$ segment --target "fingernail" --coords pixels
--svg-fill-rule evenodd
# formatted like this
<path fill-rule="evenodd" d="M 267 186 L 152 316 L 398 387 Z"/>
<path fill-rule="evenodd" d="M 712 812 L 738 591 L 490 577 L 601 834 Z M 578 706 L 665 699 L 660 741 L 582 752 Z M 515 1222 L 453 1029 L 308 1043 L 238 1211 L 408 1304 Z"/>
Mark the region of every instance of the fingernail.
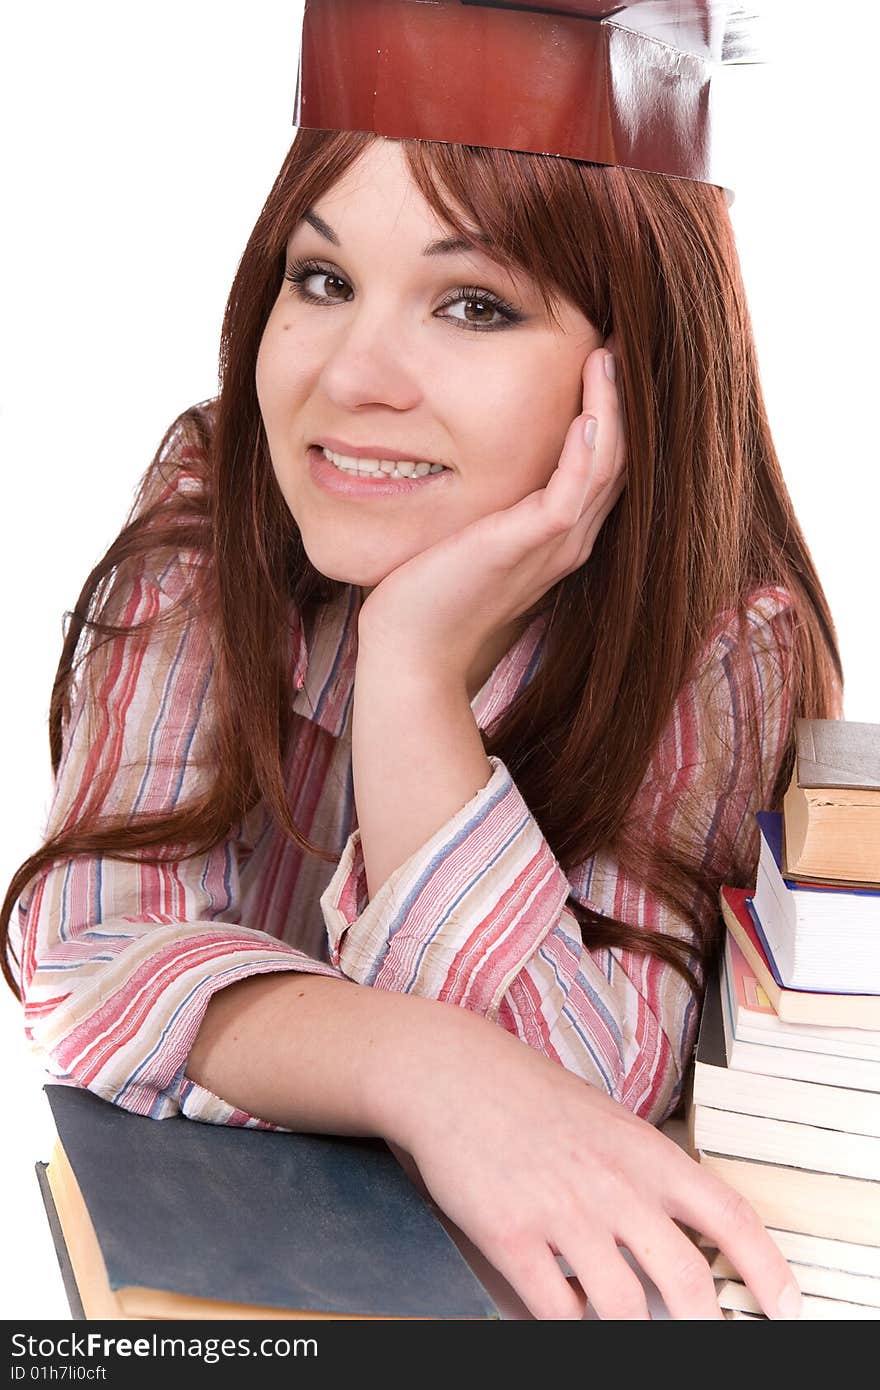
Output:
<path fill-rule="evenodd" d="M 604 359 L 606 373 L 609 379 L 614 382 L 616 378 L 616 364 L 614 354 L 607 352 Z"/>
<path fill-rule="evenodd" d="M 587 419 L 584 429 L 584 440 L 588 447 L 593 448 L 595 444 L 598 426 L 597 418 L 590 416 Z"/>
<path fill-rule="evenodd" d="M 778 1308 L 780 1319 L 799 1319 L 802 1315 L 803 1300 L 800 1290 L 796 1287 L 790 1285 L 783 1290 L 778 1299 Z"/>

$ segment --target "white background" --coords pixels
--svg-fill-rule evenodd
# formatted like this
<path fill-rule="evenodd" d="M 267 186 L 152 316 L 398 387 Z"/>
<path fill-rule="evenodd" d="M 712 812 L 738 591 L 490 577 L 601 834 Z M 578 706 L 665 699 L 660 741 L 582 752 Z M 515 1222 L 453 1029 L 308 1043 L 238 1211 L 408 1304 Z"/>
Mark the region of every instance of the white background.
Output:
<path fill-rule="evenodd" d="M 38 846 L 50 790 L 47 709 L 62 640 L 62 616 L 121 525 L 137 484 L 167 425 L 185 406 L 214 394 L 220 319 L 238 258 L 291 140 L 301 5 L 261 0 L 247 6 L 214 0 L 153 0 L 149 6 L 49 1 L 7 7 L 0 85 L 3 173 L 0 435 L 4 505 L 0 508 L 3 678 L 0 729 L 5 794 L 0 803 L 0 893 L 22 860 Z M 826 4 L 776 2 L 774 10 L 798 14 L 795 33 L 773 22 L 775 62 L 754 81 L 743 111 L 734 223 L 753 320 L 771 425 L 792 496 L 836 618 L 847 679 L 845 717 L 880 722 L 880 667 L 876 639 L 876 529 L 878 520 L 876 194 L 876 48 L 880 27 L 868 0 L 831 19 Z M 0 983 L 3 1139 L 0 1148 L 4 1228 L 0 1318 L 69 1317 L 33 1170 L 35 1160 L 49 1158 L 53 1132 L 40 1071 L 25 1045 L 18 1003 Z"/>

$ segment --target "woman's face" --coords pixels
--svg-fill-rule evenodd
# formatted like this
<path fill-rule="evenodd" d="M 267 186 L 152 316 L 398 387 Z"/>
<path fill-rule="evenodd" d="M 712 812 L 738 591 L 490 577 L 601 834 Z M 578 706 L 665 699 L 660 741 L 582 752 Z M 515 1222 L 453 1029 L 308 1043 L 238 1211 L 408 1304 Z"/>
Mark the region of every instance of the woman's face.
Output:
<path fill-rule="evenodd" d="M 484 515 L 505 508 L 545 485 L 556 466 L 569 424 L 582 408 L 582 368 L 602 337 L 580 310 L 564 299 L 557 305 L 558 327 L 549 319 L 535 283 L 522 273 L 510 273 L 476 246 L 425 253 L 429 243 L 451 237 L 411 180 L 399 142 L 377 139 L 294 230 L 287 245 L 287 274 L 300 274 L 301 284 L 284 279 L 263 334 L 257 362 L 256 386 L 274 471 L 312 563 L 322 574 L 370 590 L 397 566 Z M 446 470 L 414 482 L 357 481 L 325 458 L 321 445 L 350 458 L 399 459 L 445 465 Z"/>

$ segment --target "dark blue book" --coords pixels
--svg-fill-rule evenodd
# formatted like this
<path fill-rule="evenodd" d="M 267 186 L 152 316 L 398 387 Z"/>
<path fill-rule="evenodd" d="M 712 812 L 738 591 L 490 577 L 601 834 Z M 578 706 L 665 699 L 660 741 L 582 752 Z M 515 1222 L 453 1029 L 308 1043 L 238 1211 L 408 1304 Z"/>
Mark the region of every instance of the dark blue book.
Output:
<path fill-rule="evenodd" d="M 48 1165 L 44 1162 L 38 1162 L 34 1166 L 66 1293 L 73 1320 L 85 1320 L 85 1315 L 57 1210 L 47 1174 Z"/>
<path fill-rule="evenodd" d="M 748 900 L 750 912 L 777 984 L 789 989 L 832 993 L 880 994 L 880 893 L 877 889 L 805 882 L 788 877 L 783 871 L 783 826 L 781 813 L 761 812 L 756 815 L 761 840 L 755 892 Z"/>
<path fill-rule="evenodd" d="M 776 983 L 782 987 L 786 987 L 782 978 L 769 943 L 765 934 L 752 897 L 746 896 L 745 901 L 745 906 L 751 920 L 765 956 L 767 964 Z"/>
<path fill-rule="evenodd" d="M 59 1138 L 49 1162 L 36 1167 L 74 1318 L 161 1318 L 282 1317 L 495 1319 L 502 1316 L 440 1221 L 382 1140 L 254 1130 L 206 1124 L 176 1116 L 160 1121 L 130 1113 L 82 1089 L 58 1084 L 45 1086 Z"/>

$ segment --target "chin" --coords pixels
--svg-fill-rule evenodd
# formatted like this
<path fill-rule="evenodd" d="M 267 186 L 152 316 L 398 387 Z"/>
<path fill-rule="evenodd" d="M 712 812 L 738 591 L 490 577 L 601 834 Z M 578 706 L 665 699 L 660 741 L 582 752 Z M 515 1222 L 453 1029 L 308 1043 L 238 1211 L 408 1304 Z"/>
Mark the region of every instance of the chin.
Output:
<path fill-rule="evenodd" d="M 387 554 L 380 565 L 365 558 L 359 559 L 350 553 L 342 554 L 337 546 L 311 545 L 303 535 L 303 545 L 313 567 L 329 579 L 367 589 L 373 589 L 395 568 L 409 557 L 403 557 L 394 563 L 389 563 Z"/>

